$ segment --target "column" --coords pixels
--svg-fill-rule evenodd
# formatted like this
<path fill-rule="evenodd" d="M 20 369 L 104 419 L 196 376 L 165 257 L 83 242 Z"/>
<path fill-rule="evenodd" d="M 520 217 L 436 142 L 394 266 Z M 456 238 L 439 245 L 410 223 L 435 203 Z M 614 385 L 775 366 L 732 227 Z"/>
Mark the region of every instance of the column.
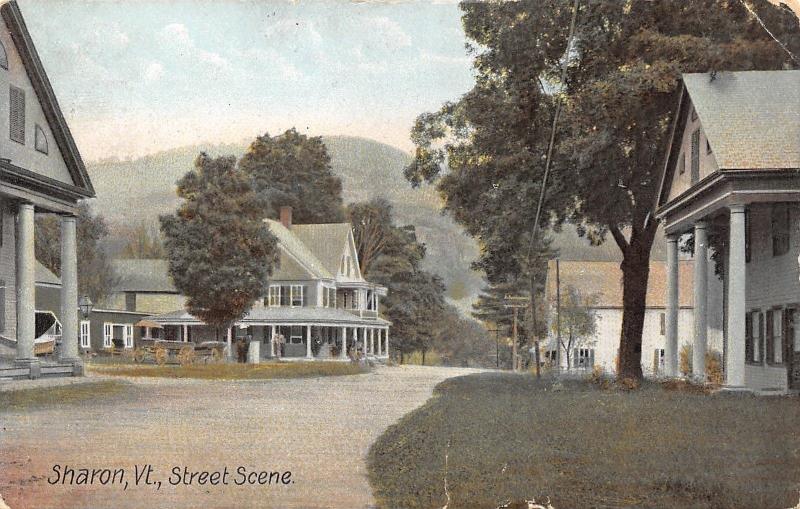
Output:
<path fill-rule="evenodd" d="M 61 221 L 61 288 L 60 292 L 61 310 L 62 337 L 59 357 L 61 362 L 80 364 L 78 345 L 78 332 L 79 328 L 78 309 L 77 249 L 77 218 L 73 216 L 62 216 Z"/>
<path fill-rule="evenodd" d="M 388 326 L 385 330 L 384 328 L 385 336 L 385 347 L 384 356 L 388 357 L 390 353 L 389 344 L 389 330 Z"/>
<path fill-rule="evenodd" d="M 232 345 L 232 329 L 230 326 L 228 329 L 227 327 L 226 339 L 227 357 L 228 361 L 232 360 L 233 358 Z"/>
<path fill-rule="evenodd" d="M 275 325 L 271 325 L 270 328 L 270 342 L 271 348 L 270 346 L 271 357 L 275 357 L 276 355 L 275 342 Z"/>
<path fill-rule="evenodd" d="M 347 357 L 347 330 L 346 326 L 341 328 L 342 341 L 340 355 L 339 355 L 341 359 L 346 359 Z"/>
<path fill-rule="evenodd" d="M 697 221 L 694 229 L 695 235 L 694 262 L 695 266 L 694 275 L 693 311 L 694 333 L 692 368 L 692 377 L 697 381 L 702 383 L 706 382 L 705 371 L 705 360 L 707 340 L 707 285 L 708 249 L 707 224 L 703 221 Z"/>
<path fill-rule="evenodd" d="M 370 354 L 374 356 L 375 355 L 375 351 L 374 334 L 375 330 L 374 328 L 370 328 Z"/>
<path fill-rule="evenodd" d="M 306 358 L 308 359 L 312 359 L 313 357 L 312 353 L 311 340 L 311 325 L 307 325 L 306 328 Z"/>
<path fill-rule="evenodd" d="M 34 206 L 29 203 L 20 203 L 18 208 L 17 221 L 16 256 L 16 275 L 17 297 L 16 317 L 17 321 L 17 340 L 16 363 L 25 365 L 39 365 L 34 353 L 35 325 L 35 261 L 34 238 Z M 38 376 L 38 372 L 34 373 L 34 367 L 32 366 L 31 377 Z"/>
<path fill-rule="evenodd" d="M 188 325 L 184 324 L 182 328 L 182 341 L 184 342 L 188 342 Z"/>
<path fill-rule="evenodd" d="M 665 375 L 668 377 L 674 377 L 678 376 L 678 324 L 679 302 L 679 270 L 678 247 L 678 235 L 669 235 L 666 237 L 667 245 L 666 259 L 667 277 L 666 327 L 665 362 Z"/>
<path fill-rule="evenodd" d="M 376 329 L 377 337 L 377 356 L 381 356 L 382 352 L 382 329 Z"/>
<path fill-rule="evenodd" d="M 728 269 L 727 333 L 727 346 L 725 371 L 726 377 L 726 386 L 733 388 L 745 387 L 745 327 L 746 305 L 746 274 L 745 245 L 745 205 L 731 205 L 730 210 L 730 231 Z"/>

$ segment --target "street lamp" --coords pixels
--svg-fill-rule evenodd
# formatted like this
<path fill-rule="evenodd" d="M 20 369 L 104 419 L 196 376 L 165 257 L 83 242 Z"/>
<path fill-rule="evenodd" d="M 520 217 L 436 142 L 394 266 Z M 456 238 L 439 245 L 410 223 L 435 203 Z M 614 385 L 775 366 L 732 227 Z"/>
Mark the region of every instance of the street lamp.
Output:
<path fill-rule="evenodd" d="M 81 314 L 84 319 L 88 319 L 91 312 L 93 306 L 92 302 L 88 296 L 82 296 L 79 301 L 79 307 Z"/>

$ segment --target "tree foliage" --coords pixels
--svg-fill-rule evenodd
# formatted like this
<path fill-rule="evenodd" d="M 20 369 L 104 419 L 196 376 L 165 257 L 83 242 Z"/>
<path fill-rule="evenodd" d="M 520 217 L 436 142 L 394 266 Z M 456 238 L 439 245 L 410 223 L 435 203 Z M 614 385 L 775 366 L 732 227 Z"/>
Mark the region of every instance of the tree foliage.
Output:
<path fill-rule="evenodd" d="M 268 280 L 277 257 L 277 241 L 263 221 L 263 198 L 252 188 L 250 176 L 237 168 L 235 157 L 212 158 L 202 153 L 195 161 L 195 168 L 177 182 L 177 195 L 185 200 L 174 214 L 160 217 L 169 263 L 169 271 L 178 290 L 187 297 L 186 305 L 189 312 L 203 321 L 219 329 L 242 317 L 251 307 L 255 300 L 267 294 Z"/>
<path fill-rule="evenodd" d="M 112 268 L 104 244 L 109 232 L 104 219 L 101 215 L 94 215 L 87 204 L 83 203 L 78 207 L 77 222 L 77 252 L 78 284 L 79 296 L 87 295 L 94 303 L 101 303 L 108 296 L 117 280 Z M 51 214 L 38 214 L 36 218 L 35 237 L 35 251 L 37 260 L 54 273 L 60 276 L 61 272 L 60 246 L 61 238 L 61 225 L 59 216 Z"/>
<path fill-rule="evenodd" d="M 418 151 L 405 176 L 414 184 L 436 180 L 446 208 L 482 245 L 481 261 L 490 277 L 522 273 L 527 233 L 532 230 L 557 100 L 564 101 L 563 117 L 557 129 L 551 180 L 544 205 L 544 226 L 570 220 L 596 244 L 610 234 L 622 252 L 624 316 L 620 341 L 621 376 L 641 378 L 641 341 L 650 252 L 657 225 L 653 210 L 670 126 L 677 102 L 681 73 L 721 70 L 777 69 L 796 65 L 741 3 L 724 0 L 645 1 L 583 0 L 580 4 L 573 47 L 566 51 L 573 0 L 530 0 L 518 2 L 462 2 L 463 24 L 475 59 L 476 85 L 457 102 L 446 103 L 439 111 L 419 115 L 411 134 Z M 796 54 L 800 48 L 800 30 L 796 16 L 789 10 L 760 0 L 749 2 L 774 35 Z M 563 63 L 567 64 L 566 82 L 559 79 Z"/>
<path fill-rule="evenodd" d="M 298 223 L 331 223 L 341 221 L 343 217 L 342 187 L 341 180 L 333 174 L 327 149 L 320 137 L 308 137 L 299 133 L 294 128 L 272 138 L 268 133 L 258 137 L 251 144 L 239 163 L 239 168 L 252 178 L 253 186 L 265 205 L 265 217 L 276 217 L 281 206 L 291 206 L 293 210 L 293 219 Z"/>
<path fill-rule="evenodd" d="M 134 259 L 164 259 L 166 254 L 159 230 L 142 221 L 139 225 L 132 230 L 128 236 L 128 240 L 123 249 L 121 255 L 123 258 Z"/>

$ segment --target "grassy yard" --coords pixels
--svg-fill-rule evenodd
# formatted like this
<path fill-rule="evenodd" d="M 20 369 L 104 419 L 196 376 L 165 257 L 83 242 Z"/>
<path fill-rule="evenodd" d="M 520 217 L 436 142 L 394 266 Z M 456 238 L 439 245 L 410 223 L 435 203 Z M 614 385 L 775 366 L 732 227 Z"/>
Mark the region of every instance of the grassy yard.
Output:
<path fill-rule="evenodd" d="M 481 374 L 447 380 L 437 387 L 433 399 L 388 429 L 371 448 L 368 459 L 370 482 L 381 508 L 441 508 L 446 502 L 444 487 L 445 454 L 448 458 L 447 479 L 450 500 L 449 508 L 495 508 L 504 502 L 535 498 L 539 502 L 549 497 L 555 509 L 636 507 L 641 508 L 687 507 L 700 508 L 794 508 L 800 492 L 800 402 L 797 398 L 761 398 L 740 394 L 706 394 L 664 389 L 656 383 L 631 392 L 601 388 L 585 382 L 565 382 L 562 389 L 554 391 L 550 382 L 538 382 L 531 376 L 504 374 Z"/>
<path fill-rule="evenodd" d="M 149 364 L 117 363 L 93 363 L 87 364 L 87 371 L 98 374 L 116 376 L 137 377 L 185 378 L 200 379 L 233 380 L 294 378 L 349 375 L 365 373 L 369 370 L 355 363 L 342 362 L 272 362 L 257 364 L 224 363 L 214 364 L 196 364 L 184 366 L 174 365 L 167 365 L 161 366 Z"/>
<path fill-rule="evenodd" d="M 57 405 L 71 405 L 89 402 L 96 403 L 122 394 L 130 389 L 129 385 L 123 382 L 115 381 L 94 382 L 78 383 L 53 387 L 42 387 L 16 390 L 0 391 L 0 411 L 7 410 L 25 410 Z"/>

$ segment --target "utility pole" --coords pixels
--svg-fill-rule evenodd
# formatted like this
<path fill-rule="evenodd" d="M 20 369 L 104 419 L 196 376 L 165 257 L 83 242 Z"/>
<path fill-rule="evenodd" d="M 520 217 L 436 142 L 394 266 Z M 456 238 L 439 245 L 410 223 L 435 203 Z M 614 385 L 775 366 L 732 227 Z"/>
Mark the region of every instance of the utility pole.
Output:
<path fill-rule="evenodd" d="M 517 317 L 517 310 L 520 308 L 524 308 L 528 306 L 527 297 L 517 297 L 506 295 L 505 299 L 506 301 L 505 308 L 511 308 L 513 312 L 512 333 L 512 370 L 516 372 L 519 368 L 518 349 Z M 537 377 L 539 373 L 538 370 L 538 363 L 537 366 Z"/>

